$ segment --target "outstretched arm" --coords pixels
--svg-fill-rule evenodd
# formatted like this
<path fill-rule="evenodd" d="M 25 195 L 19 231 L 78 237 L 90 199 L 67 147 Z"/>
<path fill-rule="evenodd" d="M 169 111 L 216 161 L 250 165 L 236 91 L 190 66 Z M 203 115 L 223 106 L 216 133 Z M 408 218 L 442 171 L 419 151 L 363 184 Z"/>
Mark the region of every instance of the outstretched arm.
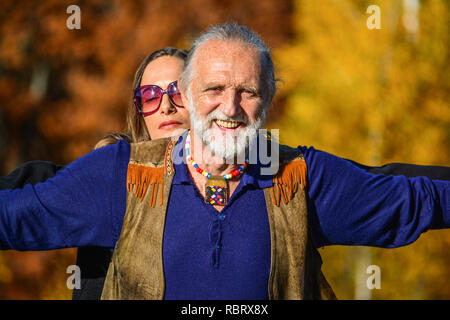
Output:
<path fill-rule="evenodd" d="M 356 166 L 370 173 L 376 174 L 393 175 L 403 175 L 407 177 L 411 177 L 424 176 L 430 179 L 435 180 L 443 180 L 450 181 L 450 167 L 436 166 L 429 166 L 419 165 L 400 163 L 392 163 L 381 166 L 369 166 L 363 165 L 351 160 L 345 159 Z"/>
<path fill-rule="evenodd" d="M 390 248 L 406 245 L 414 241 L 424 232 L 430 229 L 450 228 L 450 182 L 439 180 L 432 180 L 425 177 L 406 178 L 405 176 L 388 176 L 371 174 L 348 161 L 324 152 L 317 151 L 312 148 L 301 148 L 305 156 L 308 168 L 308 202 L 310 214 L 310 221 L 316 246 L 320 246 L 336 244 L 347 245 L 364 245 Z"/>
<path fill-rule="evenodd" d="M 124 141 L 119 143 L 96 150 L 80 158 L 65 168 L 58 171 L 54 177 L 35 185 L 27 184 L 21 189 L 0 191 L 0 249 L 31 250 L 46 250 L 60 248 L 94 245 L 109 247 L 113 247 L 120 231 L 126 203 L 126 173 L 129 156 L 129 144 Z"/>
<path fill-rule="evenodd" d="M 10 173 L 10 174 L 5 177 L 0 177 L 0 190 L 9 189 L 23 188 L 25 185 L 30 184 L 34 185 L 34 184 L 45 181 L 55 175 L 57 171 L 61 170 L 65 166 L 56 165 L 50 162 L 44 161 L 31 161 L 24 164 Z"/>

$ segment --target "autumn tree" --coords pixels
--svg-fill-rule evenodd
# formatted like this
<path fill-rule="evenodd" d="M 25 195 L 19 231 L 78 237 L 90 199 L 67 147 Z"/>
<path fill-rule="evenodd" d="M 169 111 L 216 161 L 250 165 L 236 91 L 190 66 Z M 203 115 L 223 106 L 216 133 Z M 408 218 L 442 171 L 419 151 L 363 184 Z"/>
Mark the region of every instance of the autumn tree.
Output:
<path fill-rule="evenodd" d="M 367 22 L 371 15 L 365 12 L 374 1 L 296 1 L 293 20 L 294 36 L 289 43 L 274 50 L 282 81 L 280 85 L 281 93 L 286 99 L 283 117 L 271 126 L 280 129 L 281 142 L 296 145 L 309 145 L 345 158 L 349 158 L 365 164 L 380 165 L 390 162 L 402 162 L 433 165 L 448 165 L 450 161 L 450 109 L 449 105 L 450 83 L 449 3 L 445 1 L 375 1 L 380 9 L 381 29 L 368 29 Z M 448 267 L 450 261 L 447 253 L 450 237 L 449 231 L 429 231 L 411 246 L 393 250 L 343 247 L 329 247 L 321 251 L 325 264 L 325 272 L 340 298 L 413 299 L 450 298 Z M 372 264 L 380 266 L 382 274 L 382 289 L 370 291 L 366 288 L 366 268 Z"/>

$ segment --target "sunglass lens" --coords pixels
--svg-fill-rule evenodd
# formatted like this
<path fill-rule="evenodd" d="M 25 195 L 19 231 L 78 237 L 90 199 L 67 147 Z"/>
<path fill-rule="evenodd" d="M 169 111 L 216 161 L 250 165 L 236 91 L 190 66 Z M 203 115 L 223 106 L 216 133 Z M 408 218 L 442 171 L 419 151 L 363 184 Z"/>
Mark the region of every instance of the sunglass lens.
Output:
<path fill-rule="evenodd" d="M 181 95 L 178 89 L 177 84 L 176 82 L 175 82 L 171 84 L 169 90 L 169 95 L 172 101 L 175 105 L 179 107 L 183 107 L 183 103 L 182 100 Z"/>
<path fill-rule="evenodd" d="M 161 99 L 161 89 L 157 87 L 148 87 L 146 88 L 142 88 L 141 90 L 137 91 L 141 98 L 141 108 L 142 112 L 147 113 L 155 111 L 157 109 Z"/>

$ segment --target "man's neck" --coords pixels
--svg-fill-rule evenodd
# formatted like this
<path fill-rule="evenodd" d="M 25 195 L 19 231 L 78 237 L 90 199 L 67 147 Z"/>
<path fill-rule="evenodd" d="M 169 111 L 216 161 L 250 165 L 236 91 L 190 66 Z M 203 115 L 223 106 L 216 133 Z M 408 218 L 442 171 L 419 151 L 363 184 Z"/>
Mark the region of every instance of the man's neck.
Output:
<path fill-rule="evenodd" d="M 218 175 L 222 176 L 230 173 L 239 167 L 241 164 L 236 161 L 231 162 L 216 156 L 214 153 L 213 153 L 202 143 L 201 139 L 195 132 L 191 130 L 191 149 L 190 149 L 192 158 L 198 165 L 202 169 L 212 175 Z"/>
<path fill-rule="evenodd" d="M 191 156 L 201 169 L 209 173 L 213 176 L 221 176 L 229 174 L 241 165 L 237 163 L 227 163 L 222 159 L 217 157 L 203 145 L 200 138 L 191 130 L 191 144 L 190 148 Z M 187 164 L 188 171 L 194 183 L 200 192 L 204 197 L 206 196 L 204 184 L 208 182 L 208 178 L 197 172 L 195 168 L 189 163 Z M 228 196 L 231 197 L 238 185 L 242 175 L 239 175 L 231 179 L 227 180 Z M 214 205 L 214 208 L 220 212 L 225 208 L 221 205 Z"/>

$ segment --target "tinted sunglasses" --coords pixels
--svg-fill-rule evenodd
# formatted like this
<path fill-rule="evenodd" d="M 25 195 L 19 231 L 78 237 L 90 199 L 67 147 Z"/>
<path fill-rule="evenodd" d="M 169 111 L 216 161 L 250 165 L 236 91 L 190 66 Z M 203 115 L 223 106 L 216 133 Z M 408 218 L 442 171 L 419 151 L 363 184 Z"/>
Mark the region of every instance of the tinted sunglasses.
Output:
<path fill-rule="evenodd" d="M 177 107 L 183 108 L 181 96 L 177 84 L 177 80 L 168 85 L 167 89 L 165 90 L 156 85 L 146 85 L 139 87 L 134 90 L 134 103 L 139 113 L 145 116 L 153 114 L 159 110 L 161 103 L 163 95 L 167 93 L 170 103 Z"/>

